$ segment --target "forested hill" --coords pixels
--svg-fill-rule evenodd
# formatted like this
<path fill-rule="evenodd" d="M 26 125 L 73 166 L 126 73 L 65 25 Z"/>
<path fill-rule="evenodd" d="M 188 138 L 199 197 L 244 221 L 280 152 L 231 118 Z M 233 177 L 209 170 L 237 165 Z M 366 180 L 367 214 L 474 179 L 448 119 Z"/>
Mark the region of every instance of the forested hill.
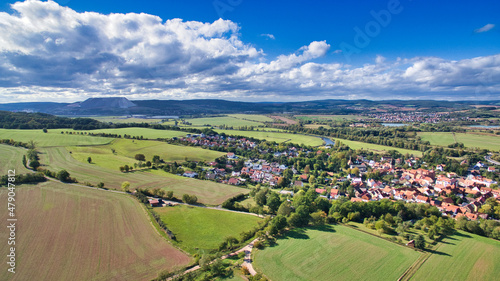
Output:
<path fill-rule="evenodd" d="M 102 127 L 102 123 L 93 119 L 87 118 L 74 118 L 58 117 L 53 115 L 42 113 L 30 113 L 18 112 L 0 111 L 0 128 L 9 129 L 39 129 L 48 128 L 46 129 L 61 128 L 86 129 L 94 129 Z"/>
<path fill-rule="evenodd" d="M 296 102 L 258 102 L 243 102 L 211 99 L 193 100 L 138 100 L 130 101 L 124 97 L 105 97 L 103 98 L 93 98 L 80 102 L 70 103 L 22 103 L 0 104 L 0 110 L 34 112 L 39 112 L 67 116 L 83 116 L 96 115 L 107 116 L 124 115 L 189 116 L 209 114 L 251 113 L 256 114 L 288 113 L 299 114 L 341 114 L 376 113 L 380 108 L 388 112 L 411 111 L 436 112 L 450 112 L 474 108 L 474 105 L 480 105 L 483 109 L 490 105 L 491 109 L 495 109 L 500 105 L 500 101 L 450 101 L 416 100 L 411 101 L 393 100 L 372 101 L 368 100 L 320 100 Z"/>

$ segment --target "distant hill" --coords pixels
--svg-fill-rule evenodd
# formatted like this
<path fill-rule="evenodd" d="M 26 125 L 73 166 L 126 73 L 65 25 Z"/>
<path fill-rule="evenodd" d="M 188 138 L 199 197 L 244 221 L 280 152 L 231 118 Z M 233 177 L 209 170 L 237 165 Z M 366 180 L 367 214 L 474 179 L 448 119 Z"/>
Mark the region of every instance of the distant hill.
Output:
<path fill-rule="evenodd" d="M 248 113 L 262 114 L 279 113 L 310 114 L 350 114 L 387 111 L 452 111 L 470 109 L 472 105 L 497 105 L 500 101 L 449 101 L 417 100 L 413 101 L 391 100 L 376 101 L 366 100 L 321 100 L 298 102 L 241 102 L 211 99 L 193 100 L 137 100 L 131 101 L 124 97 L 107 97 L 103 98 L 91 98 L 81 102 L 69 103 L 61 103 L 41 102 L 0 104 L 0 110 L 12 111 L 39 112 L 65 116 L 126 115 L 138 114 L 143 115 L 158 115 L 179 116 L 211 114 Z"/>

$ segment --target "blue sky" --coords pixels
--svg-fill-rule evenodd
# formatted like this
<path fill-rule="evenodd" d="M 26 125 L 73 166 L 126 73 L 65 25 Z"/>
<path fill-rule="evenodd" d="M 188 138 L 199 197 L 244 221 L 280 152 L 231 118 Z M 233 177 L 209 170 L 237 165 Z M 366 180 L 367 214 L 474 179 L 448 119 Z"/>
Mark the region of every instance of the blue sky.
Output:
<path fill-rule="evenodd" d="M 103 0 L 60 0 L 56 3 L 29 1 L 24 3 L 2 2 L 0 6 L 0 31 L 6 35 L 0 42 L 0 56 L 6 63 L 0 65 L 0 102 L 36 100 L 79 100 L 83 97 L 119 95 L 135 99 L 159 98 L 164 99 L 220 98 L 235 100 L 304 100 L 328 98 L 369 99 L 409 98 L 428 99 L 500 99 L 500 3 L 496 1 L 424 1 L 417 0 L 361 1 L 253 1 L 246 0 L 184 1 L 123 0 L 119 2 Z M 156 30 L 146 35 L 142 33 L 123 35 L 128 23 L 138 30 Z M 149 15 L 156 16 L 162 20 L 152 22 Z M 25 21 L 38 23 L 36 29 Z M 183 19 L 174 23 L 173 18 Z M 48 10 L 51 18 L 47 21 Z"/>

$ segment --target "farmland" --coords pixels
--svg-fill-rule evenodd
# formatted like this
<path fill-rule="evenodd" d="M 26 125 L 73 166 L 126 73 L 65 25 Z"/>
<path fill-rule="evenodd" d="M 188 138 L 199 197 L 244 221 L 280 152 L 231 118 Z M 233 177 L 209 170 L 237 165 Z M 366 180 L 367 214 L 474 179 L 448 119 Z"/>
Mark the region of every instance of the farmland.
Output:
<path fill-rule="evenodd" d="M 296 134 L 276 132 L 262 131 L 249 131 L 227 130 L 223 130 L 215 129 L 219 133 L 224 133 L 230 135 L 235 135 L 254 138 L 259 139 L 270 141 L 274 141 L 278 143 L 288 142 L 309 145 L 313 146 L 317 146 L 323 144 L 323 141 L 318 137 Z"/>
<path fill-rule="evenodd" d="M 192 124 L 191 126 L 197 127 L 204 126 L 219 126 L 223 125 L 237 128 L 241 126 L 261 126 L 264 124 L 259 121 L 253 121 L 248 118 L 242 119 L 241 117 L 229 116 L 224 116 L 222 117 L 195 118 L 182 119 Z M 175 121 L 170 121 L 163 124 L 173 124 Z M 180 123 L 179 121 L 179 125 L 183 125 Z M 255 120 L 255 114 L 254 117 Z M 236 115 L 239 116 L 241 115 Z"/>
<path fill-rule="evenodd" d="M 456 138 L 456 142 L 463 143 L 466 147 L 470 148 L 474 147 L 481 148 L 498 151 L 500 150 L 500 136 L 485 135 L 466 133 L 460 133 L 438 132 L 423 132 L 418 134 L 424 141 L 428 141 L 432 144 L 430 145 L 447 146 L 454 143 Z"/>
<path fill-rule="evenodd" d="M 468 280 L 497 280 L 500 273 L 500 269 L 498 266 L 500 263 L 500 242 L 491 239 L 468 233 L 458 231 L 457 234 L 447 238 L 441 243 L 437 249 L 437 253 L 431 255 L 413 276 L 411 280 L 451 280 L 455 281 Z"/>
<path fill-rule="evenodd" d="M 412 154 L 416 156 L 422 156 L 422 152 L 420 151 L 406 149 L 394 147 L 386 146 L 375 144 L 361 142 L 342 139 L 335 139 L 336 142 L 339 141 L 344 144 L 349 146 L 350 148 L 355 150 L 358 149 L 366 149 L 379 153 L 383 151 L 395 150 L 401 153 L 401 154 L 405 154 L 407 153 L 411 155 Z"/>
<path fill-rule="evenodd" d="M 129 118 L 125 116 L 97 116 L 93 117 L 89 117 L 91 118 L 101 122 L 118 123 L 148 123 L 152 124 L 156 123 L 160 123 L 164 120 L 160 119 L 146 118 L 135 118 L 131 117 Z"/>
<path fill-rule="evenodd" d="M 190 147 L 171 145 L 163 142 L 153 141 L 136 141 L 125 139 L 116 139 L 108 145 L 98 146 L 74 147 L 68 147 L 68 150 L 72 152 L 72 156 L 76 159 L 83 162 L 87 162 L 87 157 L 91 157 L 93 163 L 99 166 L 113 170 L 126 164 L 129 165 L 137 161 L 133 158 L 137 154 L 144 154 L 147 160 L 151 161 L 154 155 L 158 155 L 162 159 L 167 162 L 184 162 L 186 158 L 191 161 L 212 161 L 216 158 L 226 154 L 224 153 L 196 147 Z M 112 153 L 112 148 L 116 152 Z"/>
<path fill-rule="evenodd" d="M 413 250 L 344 226 L 326 226 L 315 229 L 298 229 L 290 231 L 285 237 L 277 240 L 277 245 L 257 252 L 254 257 L 256 269 L 261 271 L 271 279 L 276 281 L 285 280 L 397 280 L 408 267 L 419 257 L 420 253 Z"/>
<path fill-rule="evenodd" d="M 26 150 L 22 148 L 16 147 L 0 144 L 0 164 L 1 162 L 0 171 L 0 175 L 6 175 L 8 171 L 6 170 L 15 170 L 17 174 L 23 174 L 29 172 L 22 164 L 22 157 L 26 154 Z"/>
<path fill-rule="evenodd" d="M 160 215 L 162 220 L 175 235 L 180 246 L 187 251 L 191 253 L 197 253 L 196 248 L 203 250 L 217 249 L 218 245 L 223 241 L 225 237 L 232 236 L 238 239 L 241 232 L 250 230 L 258 225 L 256 223 L 262 219 L 255 216 L 219 210 L 201 208 L 182 205 L 172 207 L 156 208 L 155 211 Z"/>
<path fill-rule="evenodd" d="M 100 133 L 113 134 L 122 135 L 122 136 L 126 134 L 132 136 L 142 136 L 147 139 L 168 138 L 184 136 L 186 135 L 186 132 L 170 130 L 159 130 L 147 128 L 133 127 L 128 128 L 108 129 L 103 129 L 84 131 L 78 131 L 81 132 L 86 132 L 95 134 Z"/>
<path fill-rule="evenodd" d="M 220 204 L 226 199 L 241 193 L 248 193 L 247 189 L 240 188 L 229 185 L 221 184 L 209 181 L 202 181 L 174 175 L 158 170 L 154 174 L 144 171 L 138 171 L 126 173 L 121 173 L 117 168 L 113 170 L 101 167 L 95 164 L 89 164 L 86 162 L 81 162 L 73 158 L 67 149 L 63 147 L 41 148 L 41 163 L 48 165 L 43 167 L 55 171 L 65 169 L 70 173 L 72 177 L 76 177 L 81 183 L 88 182 L 94 185 L 102 181 L 107 188 L 115 189 L 119 189 L 123 181 L 130 181 L 132 189 L 141 188 L 150 188 L 159 187 L 166 190 L 173 190 L 176 196 L 181 196 L 185 193 L 196 195 L 201 203 L 210 204 Z"/>
<path fill-rule="evenodd" d="M 294 117 L 297 119 L 308 121 L 333 121 L 352 120 L 358 120 L 366 117 L 358 115 L 295 115 Z"/>
<path fill-rule="evenodd" d="M 17 219 L 16 254 L 17 260 L 16 273 L 12 274 L 6 270 L 0 272 L 0 280 L 150 280 L 155 277 L 159 271 L 184 266 L 190 262 L 191 258 L 171 245 L 154 230 L 144 210 L 134 198 L 120 194 L 71 186 L 53 182 L 47 182 L 34 186 L 24 186 L 17 188 L 16 201 Z M 1 202 L 7 202 L 7 193 L 4 188 L 0 193 Z M 0 247 L 3 257 L 7 255 L 7 243 L 3 243 Z M 0 240 L 7 241 L 7 231 L 1 231 Z M 8 212 L 0 212 L 0 219 L 6 221 Z"/>
<path fill-rule="evenodd" d="M 109 143 L 112 139 L 110 138 L 86 136 L 87 135 L 74 135 L 76 134 L 69 135 L 65 134 L 61 134 L 61 131 L 66 131 L 66 129 L 58 129 L 48 130 L 48 133 L 45 133 L 41 130 L 24 130 L 0 129 L 0 139 L 13 139 L 17 141 L 27 142 L 31 140 L 35 141 L 38 147 L 72 146 L 73 145 L 96 145 Z"/>
<path fill-rule="evenodd" d="M 259 122 L 273 122 L 273 119 L 269 117 L 264 115 L 248 114 L 229 114 L 228 116 L 239 119 L 244 119 Z"/>

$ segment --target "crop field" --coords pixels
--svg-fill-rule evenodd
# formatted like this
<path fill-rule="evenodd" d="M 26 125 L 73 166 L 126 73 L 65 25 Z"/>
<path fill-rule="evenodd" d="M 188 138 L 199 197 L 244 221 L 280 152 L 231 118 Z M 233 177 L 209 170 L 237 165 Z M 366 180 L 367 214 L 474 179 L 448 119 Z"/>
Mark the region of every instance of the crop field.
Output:
<path fill-rule="evenodd" d="M 128 128 L 106 129 L 91 130 L 85 131 L 81 131 L 79 132 L 98 133 L 102 133 L 122 135 L 122 136 L 126 134 L 133 136 L 142 136 L 147 139 L 168 138 L 184 136 L 187 134 L 186 132 L 170 130 L 159 130 L 147 128 L 133 127 Z"/>
<path fill-rule="evenodd" d="M 129 196 L 52 182 L 35 185 L 24 185 L 16 189 L 16 214 L 18 218 L 16 232 L 16 273 L 12 274 L 5 269 L 0 272 L 0 280 L 150 280 L 156 277 L 158 272 L 166 269 L 171 270 L 186 265 L 191 261 L 190 257 L 174 247 L 158 234 L 151 224 L 144 210 L 136 200 Z M 0 247 L 2 256 L 6 257 L 9 245 L 5 242 Z M 0 201 L 7 202 L 7 193 L 4 188 L 0 193 Z M 8 231 L 0 231 L 1 241 L 7 241 Z M 0 212 L 0 220 L 6 221 L 8 212 Z"/>
<path fill-rule="evenodd" d="M 500 242 L 495 240 L 460 231 L 458 233 L 450 237 L 444 239 L 437 249 L 437 253 L 432 254 L 416 272 L 410 280 L 425 280 L 429 281 L 436 280 L 451 280 L 455 281 L 470 280 L 498 280 L 500 273 Z"/>
<path fill-rule="evenodd" d="M 126 164 L 128 165 L 139 162 L 133 158 L 137 154 L 144 154 L 147 160 L 151 161 L 154 155 L 157 155 L 166 162 L 184 162 L 186 159 L 194 161 L 211 161 L 225 154 L 225 153 L 195 147 L 172 145 L 167 143 L 156 141 L 151 141 L 141 140 L 141 141 L 126 139 L 116 139 L 108 145 L 98 146 L 72 147 L 68 147 L 68 150 L 72 152 L 72 156 L 76 159 L 82 162 L 86 162 L 88 157 L 92 157 L 92 163 L 105 168 L 113 170 Z M 111 153 L 113 148 L 116 153 Z"/>
<path fill-rule="evenodd" d="M 320 137 L 309 136 L 298 134 L 283 133 L 279 132 L 261 131 L 249 131 L 227 130 L 221 130 L 215 129 L 219 133 L 224 133 L 230 135 L 235 135 L 247 137 L 251 137 L 264 140 L 270 141 L 274 141 L 278 143 L 287 142 L 309 145 L 314 146 L 318 146 L 324 144 Z"/>
<path fill-rule="evenodd" d="M 401 154 L 405 154 L 407 153 L 411 155 L 412 154 L 416 156 L 422 156 L 422 152 L 421 151 L 405 149 L 401 148 L 386 146 L 375 144 L 361 142 L 342 139 L 335 139 L 336 142 L 339 141 L 344 144 L 349 146 L 350 148 L 355 150 L 358 149 L 365 149 L 380 153 L 384 151 L 395 150 L 401 153 Z"/>
<path fill-rule="evenodd" d="M 43 167 L 56 172 L 60 170 L 65 169 L 81 183 L 89 182 L 95 185 L 100 182 L 104 182 L 106 187 L 112 189 L 121 189 L 121 182 L 128 181 L 131 183 L 131 189 L 142 188 L 153 188 L 158 187 L 166 190 L 170 190 L 174 191 L 174 196 L 181 197 L 184 193 L 196 195 L 199 202 L 212 205 L 220 204 L 227 199 L 241 193 L 248 193 L 248 189 L 241 188 L 229 185 L 221 184 L 210 181 L 203 181 L 174 175 L 158 170 L 151 170 L 155 172 L 137 171 L 126 173 L 120 172 L 118 168 L 114 169 L 109 169 L 101 167 L 97 165 L 79 161 L 72 157 L 68 150 L 64 147 L 40 148 L 41 154 L 40 156 Z M 134 164 L 131 160 L 130 164 Z"/>
<path fill-rule="evenodd" d="M 410 265 L 420 256 L 419 252 L 413 250 L 353 229 L 338 225 L 333 227 L 329 226 L 313 229 L 298 229 L 290 231 L 286 236 L 277 240 L 277 245 L 256 252 L 254 256 L 254 266 L 274 281 L 287 280 L 387 280 L 397 280 Z"/>
<path fill-rule="evenodd" d="M 2 144 L 0 144 L 0 175 L 6 175 L 8 172 L 8 170 L 15 170 L 16 174 L 24 174 L 30 171 L 24 167 L 22 163 L 22 157 L 26 154 L 27 150 L 26 149 Z"/>
<path fill-rule="evenodd" d="M 364 118 L 364 116 L 356 115 L 295 115 L 294 117 L 297 119 L 308 121 L 333 121 L 352 120 L 358 120 Z"/>
<path fill-rule="evenodd" d="M 160 123 L 164 120 L 160 119 L 144 118 L 129 118 L 122 116 L 97 116 L 95 117 L 89 117 L 91 118 L 101 122 L 120 123 L 146 123 L 153 124 Z"/>
<path fill-rule="evenodd" d="M 500 151 L 500 136 L 485 135 L 466 133 L 455 133 L 455 134 L 448 132 L 422 132 L 417 134 L 425 141 L 429 141 L 431 145 L 446 146 L 455 143 L 456 138 L 456 142 L 463 143 L 466 147 L 470 148 L 474 147 L 487 149 L 491 150 Z"/>
<path fill-rule="evenodd" d="M 239 119 L 244 119 L 259 122 L 271 122 L 275 121 L 273 119 L 269 117 L 264 115 L 250 114 L 230 114 L 227 116 Z"/>
<path fill-rule="evenodd" d="M 256 127 L 265 125 L 259 121 L 251 120 L 257 118 L 255 117 L 260 115 L 250 115 L 250 118 L 243 118 L 237 117 L 233 115 L 227 115 L 229 116 L 217 117 L 195 118 L 182 119 L 192 124 L 191 125 L 187 125 L 180 123 L 183 122 L 179 120 L 178 123 L 179 126 L 190 127 L 199 127 L 203 128 L 207 126 L 219 126 L 223 125 L 232 127 L 237 128 L 241 126 L 252 126 Z M 169 125 L 174 125 L 175 121 L 169 121 L 162 124 Z M 242 113 L 241 116 L 245 116 Z"/>
<path fill-rule="evenodd" d="M 73 131 L 69 129 L 49 129 L 47 134 L 40 130 L 22 130 L 0 129 L 0 139 L 12 139 L 16 141 L 28 142 L 33 139 L 36 143 L 37 147 L 71 146 L 74 145 L 94 145 L 105 144 L 111 142 L 112 138 L 96 137 L 81 135 L 75 135 L 61 134 L 61 131 Z"/>
<path fill-rule="evenodd" d="M 197 249 L 204 250 L 217 249 L 219 245 L 223 241 L 225 237 L 232 236 L 239 239 L 239 234 L 244 231 L 248 231 L 257 226 L 258 221 L 262 218 L 248 214 L 244 214 L 220 210 L 209 209 L 182 205 L 178 205 L 174 207 L 163 207 L 154 209 L 161 217 L 162 220 L 175 235 L 180 247 L 190 253 L 197 253 Z"/>

